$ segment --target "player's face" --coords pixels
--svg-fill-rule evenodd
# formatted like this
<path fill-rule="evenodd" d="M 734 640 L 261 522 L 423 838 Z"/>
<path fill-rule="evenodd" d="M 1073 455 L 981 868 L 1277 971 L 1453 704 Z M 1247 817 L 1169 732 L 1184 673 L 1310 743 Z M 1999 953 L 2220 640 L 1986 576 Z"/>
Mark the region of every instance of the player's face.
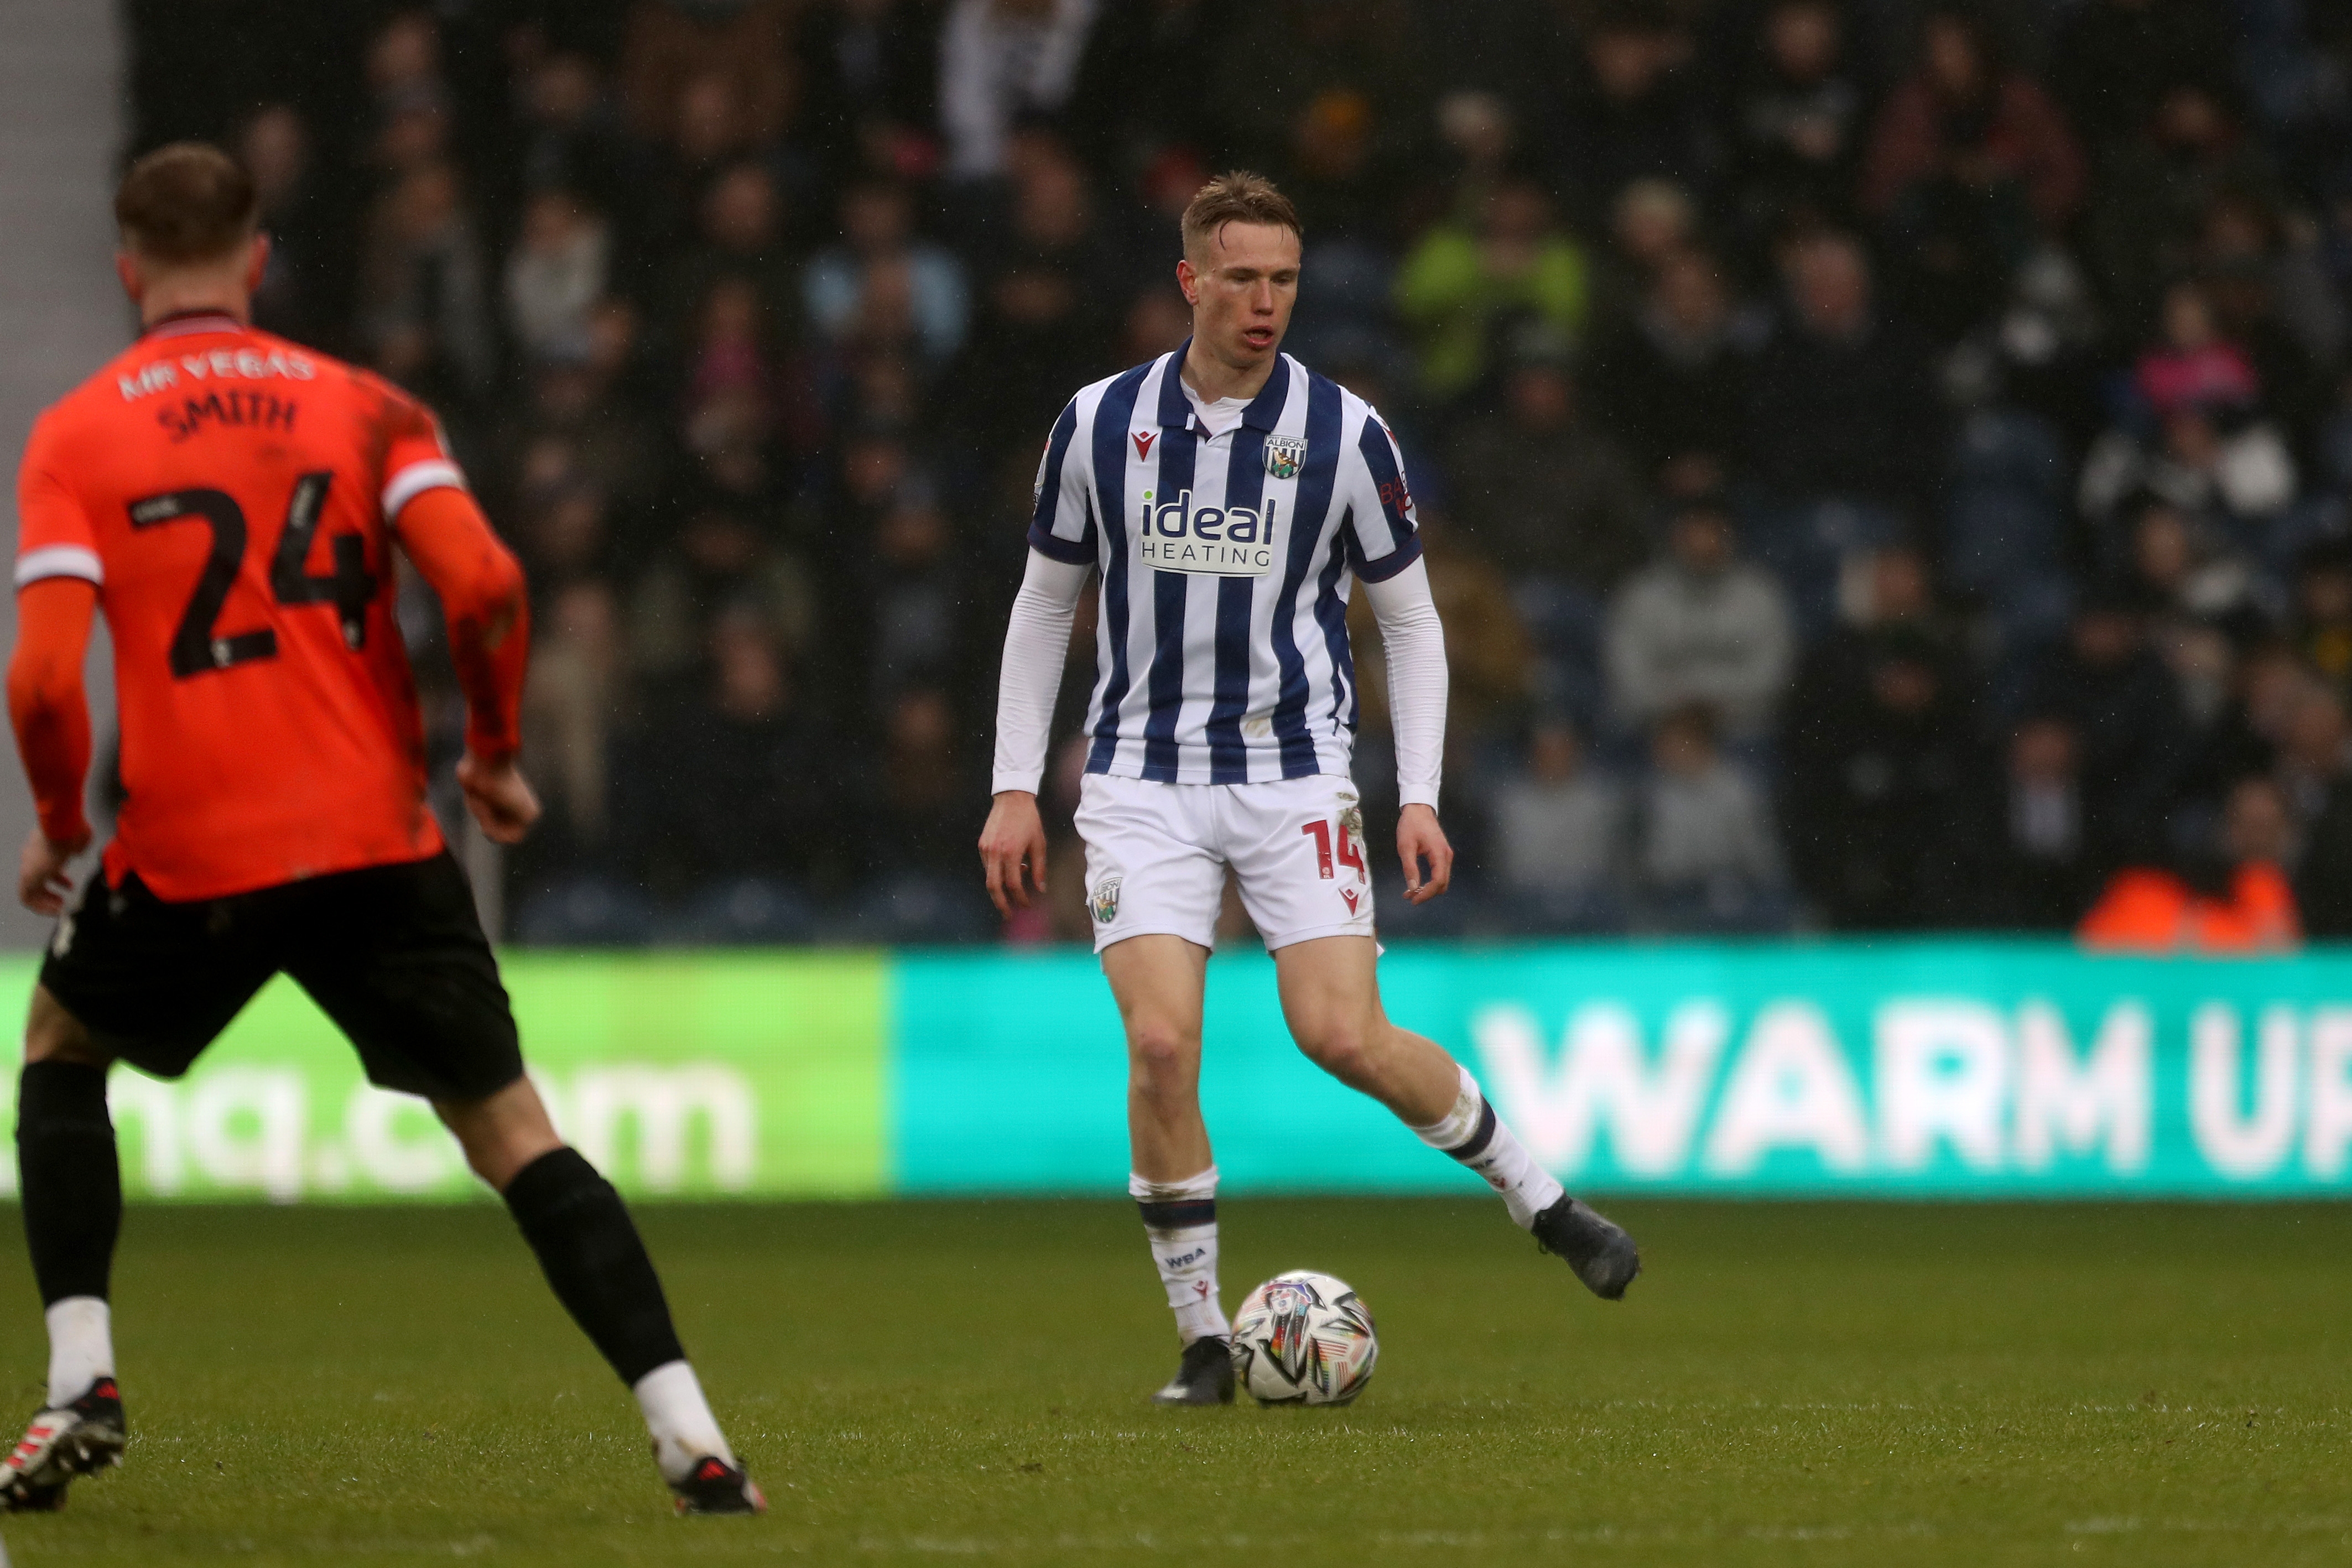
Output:
<path fill-rule="evenodd" d="M 1276 351 L 1286 333 L 1297 297 L 1300 267 L 1299 237 L 1287 227 L 1235 222 L 1225 224 L 1209 236 L 1203 256 L 1179 262 L 1179 282 L 1193 309 L 1194 340 L 1224 363 L 1239 370 L 1265 364 Z"/>

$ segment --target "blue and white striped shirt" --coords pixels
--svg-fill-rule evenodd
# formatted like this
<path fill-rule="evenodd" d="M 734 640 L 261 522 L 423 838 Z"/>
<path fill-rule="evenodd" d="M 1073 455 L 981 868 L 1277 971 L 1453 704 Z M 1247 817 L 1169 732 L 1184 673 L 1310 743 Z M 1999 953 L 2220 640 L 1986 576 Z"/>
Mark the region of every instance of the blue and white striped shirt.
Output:
<path fill-rule="evenodd" d="M 1100 568 L 1097 679 L 1087 718 L 1087 771 L 1167 782 L 1234 784 L 1348 771 L 1359 709 L 1346 620 L 1351 577 L 1379 582 L 1406 569 L 1422 550 L 1395 438 L 1367 402 L 1285 354 L 1236 426 L 1213 436 L 1202 427 L 1180 381 L 1184 348 L 1080 391 L 1056 420 L 1041 465 L 1029 545 L 1050 559 Z"/>

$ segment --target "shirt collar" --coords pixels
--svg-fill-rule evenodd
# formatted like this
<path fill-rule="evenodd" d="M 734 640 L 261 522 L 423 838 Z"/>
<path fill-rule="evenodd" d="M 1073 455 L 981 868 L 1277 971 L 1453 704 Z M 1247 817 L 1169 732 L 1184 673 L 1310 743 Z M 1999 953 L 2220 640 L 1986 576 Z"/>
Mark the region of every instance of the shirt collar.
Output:
<path fill-rule="evenodd" d="M 215 308 L 196 308 L 168 313 L 143 329 L 142 338 L 168 338 L 214 333 L 242 333 L 248 329 L 226 311 Z"/>
<path fill-rule="evenodd" d="M 1181 369 L 1192 340 L 1189 336 L 1171 354 L 1160 389 L 1158 423 L 1166 428 L 1186 429 L 1193 426 L 1197 418 L 1181 380 Z M 1261 392 L 1244 407 L 1241 425 L 1265 433 L 1275 431 L 1287 399 L 1290 381 L 1288 356 L 1277 354 L 1273 370 Z"/>

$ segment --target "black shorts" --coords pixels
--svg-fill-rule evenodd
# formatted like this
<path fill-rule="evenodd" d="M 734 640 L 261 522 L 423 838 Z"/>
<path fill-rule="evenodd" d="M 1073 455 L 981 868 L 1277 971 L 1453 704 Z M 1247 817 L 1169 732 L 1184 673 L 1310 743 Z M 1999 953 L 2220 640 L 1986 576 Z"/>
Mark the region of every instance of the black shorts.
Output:
<path fill-rule="evenodd" d="M 515 1022 L 465 875 L 446 851 L 425 860 L 362 868 L 209 900 L 173 903 L 159 899 L 131 873 L 118 888 L 93 875 L 73 912 L 61 921 L 40 973 L 40 983 L 103 1046 L 147 1073 L 179 1078 L 266 982 L 281 970 L 290 975 L 351 1040 L 375 1085 L 442 1101 L 478 1100 L 515 1082 L 523 1072 Z"/>

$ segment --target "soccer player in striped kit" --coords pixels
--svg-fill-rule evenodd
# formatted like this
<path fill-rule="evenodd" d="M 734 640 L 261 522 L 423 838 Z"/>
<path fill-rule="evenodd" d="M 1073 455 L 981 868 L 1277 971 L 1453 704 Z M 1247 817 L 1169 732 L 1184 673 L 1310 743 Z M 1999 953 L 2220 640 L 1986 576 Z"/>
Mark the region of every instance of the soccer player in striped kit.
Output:
<path fill-rule="evenodd" d="M 1228 867 L 1276 962 L 1281 1001 L 1293 1038 L 1318 1065 L 1388 1106 L 1423 1139 L 1481 1174 L 1501 1195 L 1513 1218 L 1604 1299 L 1620 1299 L 1640 1265 L 1626 1232 L 1566 1193 L 1498 1121 L 1472 1075 L 1433 1041 L 1391 1024 L 1378 995 L 1373 903 L 1359 798 L 1349 775 L 1357 703 L 1345 616 L 1351 579 L 1365 586 L 1389 652 L 1401 803 L 1397 839 L 1410 903 L 1444 893 L 1453 854 L 1436 813 L 1446 698 L 1446 660 L 1398 445 L 1369 404 L 1279 351 L 1300 282 L 1301 232 L 1292 204 L 1264 177 L 1235 172 L 1206 184 L 1185 211 L 1178 281 L 1193 310 L 1193 333 L 1181 349 L 1080 391 L 1055 422 L 1039 473 L 1027 567 L 1004 642 L 992 812 L 980 843 L 991 895 L 1007 911 L 1045 889 L 1046 841 L 1034 800 L 1075 608 L 1091 576 L 1100 573 L 1097 664 L 1077 825 L 1086 845 L 1095 942 L 1128 1033 L 1132 1184 L 1184 1346 L 1177 1375 L 1153 1396 L 1172 1405 L 1230 1402 L 1229 1325 L 1218 1296 L 1214 1163 L 1197 1099 L 1205 967 Z"/>

